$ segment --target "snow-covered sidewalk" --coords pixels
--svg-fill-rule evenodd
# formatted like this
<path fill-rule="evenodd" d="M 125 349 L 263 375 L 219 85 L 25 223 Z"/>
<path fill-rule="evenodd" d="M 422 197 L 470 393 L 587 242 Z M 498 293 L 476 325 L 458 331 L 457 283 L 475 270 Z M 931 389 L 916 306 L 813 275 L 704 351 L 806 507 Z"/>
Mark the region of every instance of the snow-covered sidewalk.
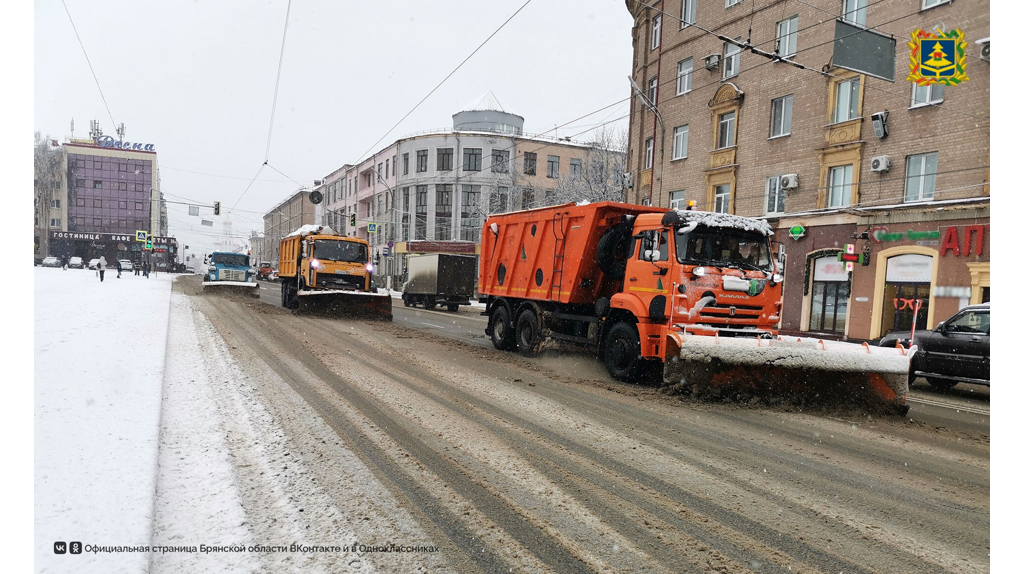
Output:
<path fill-rule="evenodd" d="M 34 571 L 39 572 L 104 572 L 147 571 L 149 552 L 95 552 L 93 547 L 145 548 L 150 542 L 158 456 L 161 398 L 167 338 L 172 275 L 162 274 L 148 278 L 108 270 L 102 284 L 93 270 L 34 268 L 34 510 Z M 59 554 L 59 543 L 67 544 L 64 554 Z"/>

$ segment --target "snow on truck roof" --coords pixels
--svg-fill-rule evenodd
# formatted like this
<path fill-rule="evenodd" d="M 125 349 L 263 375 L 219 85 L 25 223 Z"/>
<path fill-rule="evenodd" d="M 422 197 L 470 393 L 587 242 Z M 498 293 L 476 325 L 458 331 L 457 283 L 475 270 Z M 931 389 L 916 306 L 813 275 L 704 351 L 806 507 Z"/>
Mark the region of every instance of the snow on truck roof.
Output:
<path fill-rule="evenodd" d="M 774 234 L 767 222 L 763 220 L 757 220 L 725 213 L 684 210 L 675 209 L 667 211 L 661 220 L 664 225 L 682 224 L 694 222 L 709 227 L 738 228 L 750 231 L 755 231 L 767 236 Z"/>
<path fill-rule="evenodd" d="M 298 236 L 303 236 L 312 234 L 327 235 L 340 235 L 328 226 L 321 226 L 313 224 L 308 224 L 302 226 L 296 230 L 287 235 L 287 237 Z"/>

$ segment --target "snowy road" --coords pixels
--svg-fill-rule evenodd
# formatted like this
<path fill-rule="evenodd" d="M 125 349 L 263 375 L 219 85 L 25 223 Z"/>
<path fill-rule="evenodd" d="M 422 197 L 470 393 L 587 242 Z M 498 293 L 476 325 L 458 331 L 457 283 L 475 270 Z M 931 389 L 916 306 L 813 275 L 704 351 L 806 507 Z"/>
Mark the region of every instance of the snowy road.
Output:
<path fill-rule="evenodd" d="M 843 417 L 686 402 L 653 389 L 609 383 L 594 363 L 568 357 L 529 359 L 406 328 L 401 325 L 300 316 L 249 299 L 198 295 L 196 278 L 185 278 L 175 286 L 195 296 L 173 298 L 169 340 L 202 348 L 202 373 L 166 387 L 154 543 L 365 545 L 358 551 L 154 557 L 154 572 L 225 570 L 528 572 L 989 572 L 989 444 L 987 434 L 958 432 L 900 418 Z M 213 425 L 200 445 L 182 429 Z M 186 386 L 192 405 L 167 406 Z M 166 415 L 169 409 L 184 415 L 178 424 Z M 393 544 L 408 551 L 372 552 Z M 168 460 L 168 441 L 180 452 Z"/>

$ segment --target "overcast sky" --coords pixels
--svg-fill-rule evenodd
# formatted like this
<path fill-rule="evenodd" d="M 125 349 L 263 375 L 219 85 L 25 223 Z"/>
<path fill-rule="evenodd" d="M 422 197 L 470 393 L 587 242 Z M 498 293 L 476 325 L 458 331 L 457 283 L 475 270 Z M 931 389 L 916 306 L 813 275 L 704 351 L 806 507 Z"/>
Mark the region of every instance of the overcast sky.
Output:
<path fill-rule="evenodd" d="M 573 135 L 628 113 L 632 20 L 622 0 L 541 0 L 504 2 L 432 1 L 351 2 L 295 1 L 279 0 L 158 1 L 114 0 L 37 0 L 34 4 L 34 130 L 61 140 L 70 135 L 72 118 L 76 137 L 88 137 L 90 120 L 99 120 L 105 134 L 116 136 L 115 124 L 125 124 L 125 140 L 156 145 L 166 199 L 204 204 L 221 201 L 222 215 L 212 228 L 200 226 L 200 217 L 189 216 L 187 205 L 169 203 L 170 233 L 194 248 L 212 245 L 212 234 L 222 232 L 221 221 L 231 219 L 236 234 L 248 236 L 250 228 L 262 230 L 262 214 L 299 188 L 412 132 L 451 127 L 451 115 L 489 90 L 508 108 L 525 118 L 526 132 Z M 397 128 L 375 145 L 394 125 L 521 7 L 519 12 Z M 271 117 L 287 12 L 287 30 L 272 130 Z M 609 108 L 568 126 L 573 119 L 618 102 Z M 270 164 L 245 191 L 268 155 Z M 613 125 L 626 129 L 625 119 Z"/>

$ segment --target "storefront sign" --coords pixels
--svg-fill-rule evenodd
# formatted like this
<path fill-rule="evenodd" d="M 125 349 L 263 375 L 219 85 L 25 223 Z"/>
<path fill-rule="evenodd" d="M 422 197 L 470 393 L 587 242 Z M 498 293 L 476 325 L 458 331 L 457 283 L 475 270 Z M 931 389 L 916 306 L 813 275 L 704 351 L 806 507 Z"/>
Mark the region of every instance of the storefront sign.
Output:
<path fill-rule="evenodd" d="M 822 257 L 815 259 L 813 281 L 848 281 L 848 276 L 845 264 L 829 257 Z"/>
<path fill-rule="evenodd" d="M 789 235 L 791 239 L 796 240 L 800 239 L 806 235 L 806 228 L 803 226 L 798 224 L 791 227 L 789 231 Z"/>
<path fill-rule="evenodd" d="M 982 255 L 985 237 L 985 230 L 987 226 L 983 225 L 973 225 L 964 227 L 963 248 L 961 251 L 959 236 L 958 227 L 947 227 L 941 245 L 939 249 L 940 255 L 944 256 L 951 250 L 955 256 L 970 255 L 972 243 L 974 245 L 974 255 Z"/>
<path fill-rule="evenodd" d="M 919 282 L 930 283 L 932 275 L 932 257 L 918 254 L 907 254 L 889 258 L 886 267 L 886 282 L 893 283 L 906 283 Z"/>
<path fill-rule="evenodd" d="M 154 152 L 155 148 L 154 144 L 144 144 L 128 142 L 116 140 L 111 136 L 107 135 L 95 139 L 94 142 L 97 146 L 135 151 L 141 151 Z"/>
<path fill-rule="evenodd" d="M 872 227 L 869 233 L 872 239 L 877 243 L 881 243 L 887 241 L 896 241 L 909 240 L 913 241 L 924 240 L 935 240 L 939 239 L 939 231 L 919 231 L 909 230 L 905 233 L 901 232 L 889 232 L 888 228 L 884 226 Z"/>
<path fill-rule="evenodd" d="M 51 239 L 78 240 L 122 242 L 132 242 L 136 241 L 136 235 L 99 233 L 68 232 L 62 231 L 54 231 L 50 233 Z M 150 236 L 149 240 L 155 243 L 165 244 L 176 243 L 176 239 L 169 237 L 158 237 Z"/>

